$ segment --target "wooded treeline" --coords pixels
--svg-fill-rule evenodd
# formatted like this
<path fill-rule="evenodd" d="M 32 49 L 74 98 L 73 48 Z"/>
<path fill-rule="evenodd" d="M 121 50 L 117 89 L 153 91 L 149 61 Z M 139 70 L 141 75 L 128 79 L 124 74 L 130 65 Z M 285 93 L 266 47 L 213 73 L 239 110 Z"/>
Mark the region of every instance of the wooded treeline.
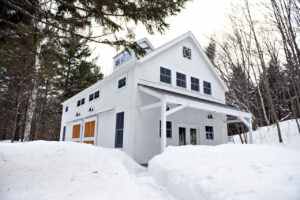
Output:
<path fill-rule="evenodd" d="M 96 42 L 105 45 L 113 46 L 118 49 L 133 49 L 137 55 L 143 55 L 146 51 L 135 43 L 134 26 L 141 23 L 151 35 L 155 32 L 163 32 L 170 26 L 166 21 L 166 17 L 178 14 L 184 7 L 187 0 L 143 1 L 144 0 L 130 1 L 108 0 L 110 1 L 92 0 L 28 0 L 24 1 L 16 0 L 0 0 L 0 140 L 8 139 L 15 140 L 35 140 L 39 139 L 52 140 L 59 140 L 60 123 L 62 108 L 61 103 L 72 96 L 103 78 L 100 67 L 95 64 L 95 60 L 91 60 L 91 50 L 88 46 L 89 42 Z M 93 34 L 92 27 L 98 27 Z"/>
<path fill-rule="evenodd" d="M 227 104 L 252 113 L 253 115 L 253 124 L 255 128 L 272 124 L 276 124 L 278 132 L 278 139 L 282 143 L 281 131 L 279 122 L 288 119 L 295 119 L 300 118 L 300 54 L 299 45 L 300 15 L 299 11 L 300 7 L 300 2 L 297 0 L 270 0 L 252 4 L 253 2 L 244 0 L 233 5 L 231 13 L 228 17 L 230 24 L 229 31 L 211 37 L 210 42 L 206 49 L 207 53 L 212 60 L 229 88 L 226 98 Z M 229 124 L 230 135 L 249 131 L 242 124 Z M 247 142 L 247 137 L 241 142 Z M 296 119 L 299 129 L 300 134 L 299 122 Z"/>

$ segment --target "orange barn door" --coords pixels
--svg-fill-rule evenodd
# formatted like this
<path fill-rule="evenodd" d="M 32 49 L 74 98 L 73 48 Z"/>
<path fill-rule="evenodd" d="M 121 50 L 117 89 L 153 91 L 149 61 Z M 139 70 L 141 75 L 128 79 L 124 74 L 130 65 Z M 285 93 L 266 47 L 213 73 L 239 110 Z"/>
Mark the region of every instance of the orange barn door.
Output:
<path fill-rule="evenodd" d="M 78 125 L 73 125 L 72 139 L 76 139 L 80 138 L 80 132 L 81 124 L 76 124 Z"/>
<path fill-rule="evenodd" d="M 85 128 L 84 137 L 86 138 L 90 138 L 86 140 L 85 139 L 84 143 L 91 144 L 95 145 L 94 144 L 94 140 L 88 140 L 91 138 L 95 136 L 95 121 L 89 121 L 91 122 L 86 122 L 85 124 Z"/>

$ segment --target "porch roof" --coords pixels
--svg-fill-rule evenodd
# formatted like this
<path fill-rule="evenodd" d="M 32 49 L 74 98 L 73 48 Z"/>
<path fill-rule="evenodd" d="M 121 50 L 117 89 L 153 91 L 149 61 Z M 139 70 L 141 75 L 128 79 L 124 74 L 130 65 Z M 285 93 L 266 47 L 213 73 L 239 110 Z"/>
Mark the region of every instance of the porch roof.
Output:
<path fill-rule="evenodd" d="M 184 107 L 191 107 L 196 108 L 202 110 L 208 110 L 206 111 L 221 113 L 238 117 L 244 117 L 251 118 L 252 114 L 233 107 L 228 105 L 217 102 L 212 101 L 198 97 L 191 96 L 177 92 L 171 91 L 164 89 L 147 85 L 138 83 L 140 84 L 138 84 L 141 89 L 142 90 L 150 95 L 160 98 L 164 95 L 166 95 L 167 101 L 167 103 L 181 104 L 189 104 Z"/>

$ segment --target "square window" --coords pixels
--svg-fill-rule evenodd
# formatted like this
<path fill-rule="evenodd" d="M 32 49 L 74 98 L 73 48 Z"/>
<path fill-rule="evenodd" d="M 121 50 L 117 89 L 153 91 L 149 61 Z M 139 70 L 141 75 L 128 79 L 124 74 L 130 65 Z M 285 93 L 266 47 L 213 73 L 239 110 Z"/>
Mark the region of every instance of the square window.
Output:
<path fill-rule="evenodd" d="M 81 104 L 81 101 L 79 99 L 77 102 L 77 106 L 78 108 Z"/>
<path fill-rule="evenodd" d="M 82 106 L 85 102 L 85 98 L 81 99 L 81 104 Z"/>
<path fill-rule="evenodd" d="M 183 57 L 190 59 L 191 59 L 191 49 L 186 47 L 183 47 Z"/>
<path fill-rule="evenodd" d="M 171 84 L 171 70 L 161 67 L 160 68 L 160 81 L 166 83 Z"/>
<path fill-rule="evenodd" d="M 122 87 L 126 86 L 126 77 L 123 78 L 118 81 L 118 88 L 122 88 Z"/>
<path fill-rule="evenodd" d="M 206 81 L 204 81 L 203 84 L 203 89 L 205 94 L 207 94 L 211 95 L 211 83 Z"/>
<path fill-rule="evenodd" d="M 92 101 L 94 98 L 94 94 L 90 94 L 89 97 L 89 101 Z"/>
<path fill-rule="evenodd" d="M 94 94 L 94 99 L 97 99 L 99 97 L 100 93 L 99 89 L 98 92 L 97 90 Z"/>
<path fill-rule="evenodd" d="M 178 72 L 176 74 L 176 82 L 177 86 L 181 87 L 186 88 L 186 75 Z"/>
<path fill-rule="evenodd" d="M 214 140 L 214 134 L 213 127 L 211 126 L 205 126 L 206 138 L 208 140 Z"/>
<path fill-rule="evenodd" d="M 192 77 L 191 78 L 191 90 L 193 90 L 199 92 L 200 91 L 199 80 L 199 79 Z"/>

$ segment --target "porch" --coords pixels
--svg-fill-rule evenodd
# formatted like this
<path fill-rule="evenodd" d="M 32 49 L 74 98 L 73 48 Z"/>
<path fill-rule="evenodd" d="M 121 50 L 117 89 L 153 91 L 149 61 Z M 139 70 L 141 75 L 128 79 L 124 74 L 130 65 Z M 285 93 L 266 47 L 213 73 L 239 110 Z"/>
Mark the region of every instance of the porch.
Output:
<path fill-rule="evenodd" d="M 207 118 L 217 116 L 228 115 L 233 116 L 237 119 L 227 121 L 225 116 L 224 120 L 223 118 L 218 117 L 219 123 L 233 123 L 242 122 L 248 127 L 250 135 L 250 143 L 252 143 L 252 131 L 251 114 L 226 105 L 224 104 L 196 97 L 191 96 L 177 92 L 163 89 L 153 86 L 143 84 L 139 84 L 139 90 L 145 94 L 149 95 L 155 98 L 157 102 L 144 105 L 140 106 L 140 111 L 145 112 L 154 109 L 160 108 L 160 139 L 161 143 L 160 146 L 161 152 L 165 151 L 167 145 L 168 127 L 167 121 L 175 114 L 184 109 L 204 111 L 207 115 Z M 197 127 L 197 124 L 176 124 L 176 129 L 179 139 L 179 145 L 194 144 L 199 144 L 199 134 L 197 134 L 197 130 L 199 133 L 199 127 Z M 214 137 L 209 134 L 211 130 L 210 126 L 205 126 L 206 137 Z M 227 137 L 227 131 L 226 134 Z"/>

